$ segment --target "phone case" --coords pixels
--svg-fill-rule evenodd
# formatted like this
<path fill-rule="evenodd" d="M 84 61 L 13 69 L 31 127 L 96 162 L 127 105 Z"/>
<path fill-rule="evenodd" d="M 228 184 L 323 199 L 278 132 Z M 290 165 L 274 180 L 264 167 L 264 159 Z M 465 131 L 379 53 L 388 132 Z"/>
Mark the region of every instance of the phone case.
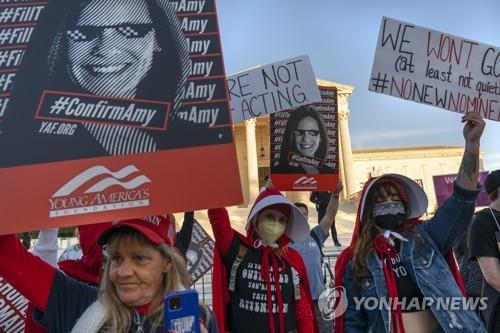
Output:
<path fill-rule="evenodd" d="M 170 331 L 175 331 L 175 333 L 200 333 L 200 312 L 198 294 L 195 290 L 190 289 L 190 290 L 170 292 L 165 295 L 164 301 L 165 323 L 166 333 Z"/>

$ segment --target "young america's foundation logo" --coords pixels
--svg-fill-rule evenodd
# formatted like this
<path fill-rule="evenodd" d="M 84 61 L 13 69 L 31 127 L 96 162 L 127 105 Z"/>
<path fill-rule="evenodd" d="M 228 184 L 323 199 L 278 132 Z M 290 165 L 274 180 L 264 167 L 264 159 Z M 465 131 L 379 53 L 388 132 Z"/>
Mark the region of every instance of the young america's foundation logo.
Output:
<path fill-rule="evenodd" d="M 134 165 L 130 165 L 114 172 L 103 166 L 94 166 L 82 172 L 73 178 L 55 192 L 49 200 L 50 206 L 49 217 L 58 217 L 72 215 L 76 215 L 114 210 L 140 207 L 149 205 L 149 189 L 143 185 L 152 182 L 147 176 L 136 173 L 140 171 Z"/>
<path fill-rule="evenodd" d="M 312 190 L 318 189 L 317 188 L 317 182 L 315 178 L 313 177 L 309 177 L 303 176 L 294 181 L 293 185 L 293 189 Z"/>

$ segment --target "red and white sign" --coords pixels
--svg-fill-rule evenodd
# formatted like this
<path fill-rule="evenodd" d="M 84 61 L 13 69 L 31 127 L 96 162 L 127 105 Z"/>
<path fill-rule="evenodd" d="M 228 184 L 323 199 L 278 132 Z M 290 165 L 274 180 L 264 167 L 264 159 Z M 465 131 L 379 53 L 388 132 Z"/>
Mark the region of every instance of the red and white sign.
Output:
<path fill-rule="evenodd" d="M 338 126 L 337 93 L 336 88 L 319 86 L 322 102 L 300 107 L 294 110 L 280 112 L 271 115 L 270 125 L 271 155 L 271 172 L 273 184 L 277 189 L 285 191 L 328 191 L 334 189 L 339 178 L 338 173 Z"/>
<path fill-rule="evenodd" d="M 20 333 L 24 332 L 26 314 L 29 304 L 28 300 L 15 289 L 0 276 L 0 332 L 7 333 Z"/>
<path fill-rule="evenodd" d="M 214 0 L 209 0 L 186 5 L 186 1 L 94 1 L 83 4 L 79 1 L 50 0 L 1 3 L 3 37 L 0 44 L 0 97 L 0 234 L 93 223 L 238 204 L 243 201 L 232 129 L 232 123 Z"/>

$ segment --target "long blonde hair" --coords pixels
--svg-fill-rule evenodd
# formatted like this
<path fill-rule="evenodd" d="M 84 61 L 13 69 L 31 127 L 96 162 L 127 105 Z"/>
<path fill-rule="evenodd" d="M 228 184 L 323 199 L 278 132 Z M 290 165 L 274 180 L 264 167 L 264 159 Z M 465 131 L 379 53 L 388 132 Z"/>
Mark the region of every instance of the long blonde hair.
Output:
<path fill-rule="evenodd" d="M 107 310 L 107 322 L 99 332 L 127 333 L 132 325 L 133 321 L 132 317 L 134 309 L 121 301 L 118 296 L 114 286 L 109 277 L 110 269 L 110 261 L 108 257 L 116 248 L 125 244 L 128 248 L 149 246 L 158 249 L 164 259 L 171 262 L 171 269 L 164 275 L 163 284 L 155 298 L 162 300 L 166 292 L 173 291 L 189 287 L 190 281 L 190 276 L 187 270 L 185 262 L 175 249 L 165 244 L 157 246 L 148 241 L 143 235 L 132 229 L 124 228 L 116 231 L 110 236 L 105 252 L 105 258 L 104 271 L 99 293 L 99 299 L 103 304 Z M 146 318 L 152 323 L 153 328 L 161 326 L 163 322 L 164 314 L 163 302 L 160 302 L 156 308 L 152 309 L 146 314 Z"/>

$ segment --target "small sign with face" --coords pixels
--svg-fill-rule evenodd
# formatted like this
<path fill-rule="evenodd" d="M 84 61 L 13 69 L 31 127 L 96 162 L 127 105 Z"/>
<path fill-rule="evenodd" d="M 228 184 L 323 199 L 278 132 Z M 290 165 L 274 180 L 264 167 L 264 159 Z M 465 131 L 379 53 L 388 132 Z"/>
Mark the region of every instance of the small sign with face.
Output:
<path fill-rule="evenodd" d="M 271 141 L 271 171 L 273 183 L 277 189 L 289 191 L 327 191 L 335 188 L 338 177 L 338 127 L 337 90 L 333 87 L 320 87 L 321 102 L 300 107 L 294 110 L 280 112 L 271 115 L 270 137 Z"/>

